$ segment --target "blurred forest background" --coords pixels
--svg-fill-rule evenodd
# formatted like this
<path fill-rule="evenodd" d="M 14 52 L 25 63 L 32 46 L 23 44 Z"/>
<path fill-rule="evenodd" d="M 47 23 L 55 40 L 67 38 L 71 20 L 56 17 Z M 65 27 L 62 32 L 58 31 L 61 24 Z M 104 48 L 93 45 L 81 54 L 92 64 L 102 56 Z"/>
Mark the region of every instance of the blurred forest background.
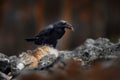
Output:
<path fill-rule="evenodd" d="M 28 49 L 34 49 L 36 46 L 32 43 L 27 43 L 24 39 L 30 37 L 37 33 L 43 28 L 52 23 L 61 19 L 65 20 L 69 22 L 74 26 L 76 32 L 72 32 L 68 31 L 66 33 L 59 42 L 57 46 L 58 49 L 73 49 L 81 44 L 88 38 L 93 38 L 95 39 L 99 37 L 105 37 L 109 38 L 114 41 L 116 41 L 120 36 L 120 0 L 0 0 L 0 52 L 4 53 L 8 55 L 19 54 L 23 51 L 25 51 Z"/>

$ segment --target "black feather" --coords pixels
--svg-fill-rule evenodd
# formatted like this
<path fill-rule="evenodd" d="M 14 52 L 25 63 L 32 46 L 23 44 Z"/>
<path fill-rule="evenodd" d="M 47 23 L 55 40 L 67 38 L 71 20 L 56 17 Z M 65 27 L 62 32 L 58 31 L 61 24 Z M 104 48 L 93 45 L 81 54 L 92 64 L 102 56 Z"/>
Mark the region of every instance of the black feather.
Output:
<path fill-rule="evenodd" d="M 26 38 L 28 39 L 24 39 L 29 42 L 30 41 L 34 41 L 36 39 L 34 38 Z"/>

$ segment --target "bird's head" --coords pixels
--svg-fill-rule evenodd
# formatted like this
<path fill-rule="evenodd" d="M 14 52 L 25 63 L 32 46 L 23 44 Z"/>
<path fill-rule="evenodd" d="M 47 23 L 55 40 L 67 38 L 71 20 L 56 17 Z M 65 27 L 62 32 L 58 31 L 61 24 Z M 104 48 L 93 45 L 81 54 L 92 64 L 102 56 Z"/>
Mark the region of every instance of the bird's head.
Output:
<path fill-rule="evenodd" d="M 60 28 L 66 28 L 71 30 L 74 31 L 74 30 L 73 26 L 69 23 L 63 20 L 61 20 L 57 22 L 56 21 L 55 25 Z"/>

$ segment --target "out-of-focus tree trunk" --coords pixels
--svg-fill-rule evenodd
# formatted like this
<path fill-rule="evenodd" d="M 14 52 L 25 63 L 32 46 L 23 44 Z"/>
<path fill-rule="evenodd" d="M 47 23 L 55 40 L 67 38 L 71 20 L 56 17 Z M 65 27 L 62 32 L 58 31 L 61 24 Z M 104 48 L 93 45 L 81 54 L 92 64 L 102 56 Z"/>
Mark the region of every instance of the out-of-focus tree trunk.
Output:
<path fill-rule="evenodd" d="M 44 16 L 43 18 L 44 14 L 44 0 L 37 0 L 35 3 L 35 12 L 34 16 L 35 14 L 36 24 L 36 31 L 39 32 L 40 31 L 42 26 L 43 26 Z"/>

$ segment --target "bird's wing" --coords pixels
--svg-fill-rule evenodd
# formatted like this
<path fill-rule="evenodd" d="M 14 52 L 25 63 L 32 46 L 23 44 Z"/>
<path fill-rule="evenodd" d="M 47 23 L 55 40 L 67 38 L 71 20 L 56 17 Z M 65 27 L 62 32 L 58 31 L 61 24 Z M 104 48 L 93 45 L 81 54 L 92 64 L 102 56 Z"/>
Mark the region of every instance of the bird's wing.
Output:
<path fill-rule="evenodd" d="M 53 27 L 49 27 L 49 25 L 46 29 L 42 30 L 39 34 L 35 35 L 35 37 L 40 37 L 45 36 L 49 36 L 52 32 L 54 28 Z"/>

